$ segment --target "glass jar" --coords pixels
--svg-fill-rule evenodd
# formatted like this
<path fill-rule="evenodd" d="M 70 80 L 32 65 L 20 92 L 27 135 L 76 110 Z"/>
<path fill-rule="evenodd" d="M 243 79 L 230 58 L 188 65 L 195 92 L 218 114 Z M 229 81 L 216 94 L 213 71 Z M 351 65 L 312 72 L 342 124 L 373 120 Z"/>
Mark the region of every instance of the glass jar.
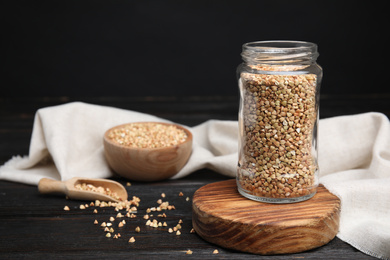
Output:
<path fill-rule="evenodd" d="M 237 68 L 240 93 L 239 124 L 239 156 L 237 174 L 237 181 L 238 191 L 247 198 L 259 201 L 273 203 L 292 203 L 306 200 L 315 195 L 318 184 L 317 141 L 319 114 L 319 92 L 322 75 L 322 69 L 316 62 L 318 55 L 316 44 L 307 42 L 289 41 L 258 41 L 244 44 L 242 53 L 243 63 Z"/>

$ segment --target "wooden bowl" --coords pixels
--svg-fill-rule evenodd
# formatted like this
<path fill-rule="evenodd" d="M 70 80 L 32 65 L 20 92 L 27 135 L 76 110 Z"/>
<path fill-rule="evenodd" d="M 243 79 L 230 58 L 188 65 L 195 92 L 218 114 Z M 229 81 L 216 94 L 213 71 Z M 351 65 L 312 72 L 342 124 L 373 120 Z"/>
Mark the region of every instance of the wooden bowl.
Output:
<path fill-rule="evenodd" d="M 134 181 L 157 181 L 169 178 L 173 176 L 181 170 L 187 162 L 192 152 L 192 140 L 193 138 L 191 132 L 185 128 L 175 124 L 172 124 L 156 122 L 157 124 L 172 125 L 185 131 L 187 138 L 184 142 L 177 145 L 160 148 L 137 148 L 119 144 L 109 138 L 108 136 L 111 131 L 117 128 L 122 128 L 127 125 L 131 125 L 132 123 L 116 126 L 106 131 L 104 135 L 104 147 L 106 160 L 112 169 L 121 176 Z M 142 122 L 145 123 L 155 123 L 153 122 Z"/>

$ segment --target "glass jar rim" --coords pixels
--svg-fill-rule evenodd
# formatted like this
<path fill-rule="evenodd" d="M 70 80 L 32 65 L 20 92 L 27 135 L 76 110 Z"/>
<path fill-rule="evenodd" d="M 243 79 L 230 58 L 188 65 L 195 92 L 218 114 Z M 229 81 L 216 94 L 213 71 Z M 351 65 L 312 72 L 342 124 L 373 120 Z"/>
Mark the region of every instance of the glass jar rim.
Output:
<path fill-rule="evenodd" d="M 268 41 L 258 41 L 245 43 L 243 46 L 243 49 L 255 52 L 262 53 L 281 53 L 302 52 L 309 51 L 313 53 L 317 51 L 317 44 L 310 42 L 300 41 L 278 40 L 272 40 Z"/>
<path fill-rule="evenodd" d="M 250 42 L 243 44 L 242 49 L 241 55 L 244 61 L 251 63 L 256 63 L 260 62 L 265 63 L 310 63 L 315 61 L 319 55 L 317 51 L 317 45 L 314 43 L 302 41 L 280 40 L 271 40 L 269 41 L 260 41 Z"/>

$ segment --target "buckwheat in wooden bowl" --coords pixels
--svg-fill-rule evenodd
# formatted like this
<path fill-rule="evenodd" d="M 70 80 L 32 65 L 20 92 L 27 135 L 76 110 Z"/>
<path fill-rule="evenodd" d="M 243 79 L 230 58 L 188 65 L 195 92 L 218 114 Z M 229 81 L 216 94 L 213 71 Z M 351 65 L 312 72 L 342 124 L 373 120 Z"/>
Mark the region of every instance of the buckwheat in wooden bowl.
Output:
<path fill-rule="evenodd" d="M 192 152 L 192 135 L 190 131 L 178 125 L 174 124 L 155 122 L 137 122 L 116 126 L 106 131 L 104 135 L 104 147 L 106 160 L 112 169 L 121 176 L 131 180 L 140 181 L 157 181 L 169 178 L 179 172 L 187 162 Z"/>

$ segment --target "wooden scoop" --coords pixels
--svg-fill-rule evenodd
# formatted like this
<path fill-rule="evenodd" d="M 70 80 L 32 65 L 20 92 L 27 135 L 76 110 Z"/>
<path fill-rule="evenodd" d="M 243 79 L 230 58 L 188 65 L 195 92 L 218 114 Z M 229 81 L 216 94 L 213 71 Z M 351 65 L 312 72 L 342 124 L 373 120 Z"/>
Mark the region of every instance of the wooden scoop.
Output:
<path fill-rule="evenodd" d="M 59 181 L 46 178 L 41 179 L 38 185 L 39 192 L 42 194 L 63 194 L 67 195 L 70 199 L 81 200 L 87 200 L 91 201 L 95 200 L 110 201 L 118 202 L 127 200 L 128 196 L 126 189 L 119 183 L 117 182 L 105 179 L 92 179 L 75 177 L 65 181 Z M 109 188 L 112 193 L 116 193 L 116 198 L 112 197 L 108 195 L 93 191 L 81 190 L 75 187 L 78 184 L 83 184 L 83 183 L 92 185 L 96 187 L 102 186 L 104 189 Z"/>

